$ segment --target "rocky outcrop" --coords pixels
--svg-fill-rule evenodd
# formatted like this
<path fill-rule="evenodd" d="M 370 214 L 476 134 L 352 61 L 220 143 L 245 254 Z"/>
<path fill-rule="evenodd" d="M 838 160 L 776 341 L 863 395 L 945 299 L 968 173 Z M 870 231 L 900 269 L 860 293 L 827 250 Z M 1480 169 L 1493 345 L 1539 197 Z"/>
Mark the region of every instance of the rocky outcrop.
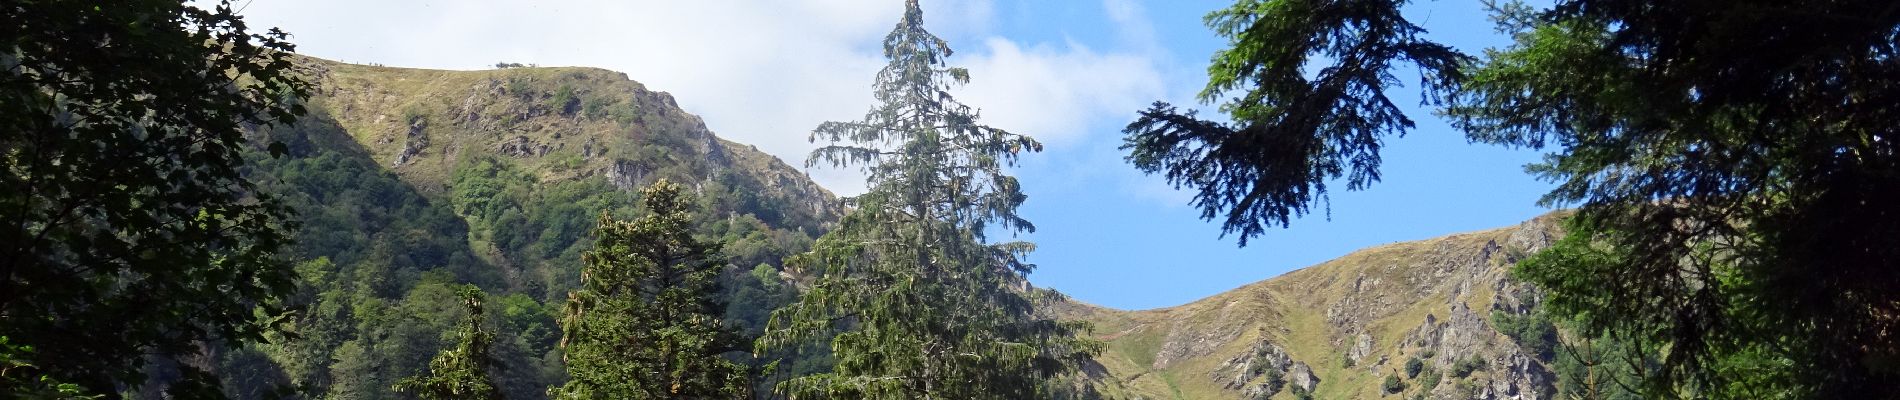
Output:
<path fill-rule="evenodd" d="M 398 153 L 391 167 L 399 167 L 406 164 L 415 157 L 420 155 L 429 144 L 429 138 L 425 131 L 427 127 L 427 118 L 417 116 L 410 118 L 402 149 Z"/>
<path fill-rule="evenodd" d="M 497 154 L 517 158 L 524 158 L 544 156 L 551 150 L 550 146 L 535 141 L 525 136 L 517 136 L 511 140 L 503 141 L 498 144 L 495 150 Z"/>
<path fill-rule="evenodd" d="M 644 184 L 646 178 L 651 171 L 639 163 L 629 160 L 615 159 L 608 170 L 606 177 L 611 184 L 622 189 L 631 190 Z"/>
<path fill-rule="evenodd" d="M 1154 368 L 1165 368 L 1180 360 L 1211 354 L 1215 349 L 1234 340 L 1241 333 L 1238 325 L 1212 329 L 1193 329 L 1184 325 L 1190 324 L 1194 321 L 1181 320 L 1175 322 L 1176 326 L 1170 330 L 1156 356 L 1153 364 Z"/>
<path fill-rule="evenodd" d="M 1310 392 L 1316 390 L 1321 380 L 1305 362 L 1295 362 L 1289 370 L 1287 374 L 1288 381 L 1292 386 L 1300 388 L 1305 391 Z"/>

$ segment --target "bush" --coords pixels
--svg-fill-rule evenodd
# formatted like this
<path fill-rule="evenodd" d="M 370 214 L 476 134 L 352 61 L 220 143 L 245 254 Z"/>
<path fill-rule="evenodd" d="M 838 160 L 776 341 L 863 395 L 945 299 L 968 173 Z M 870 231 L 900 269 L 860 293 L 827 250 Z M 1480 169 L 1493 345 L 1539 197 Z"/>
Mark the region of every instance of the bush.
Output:
<path fill-rule="evenodd" d="M 1405 389 L 1406 385 L 1397 375 L 1388 375 L 1385 379 L 1382 386 L 1386 393 L 1397 393 L 1401 392 Z"/>
<path fill-rule="evenodd" d="M 1423 368 L 1423 362 L 1418 358 L 1414 357 L 1408 359 L 1405 365 L 1406 378 L 1416 378 Z"/>
<path fill-rule="evenodd" d="M 1550 361 L 1554 358 L 1558 339 L 1555 327 L 1544 313 L 1536 312 L 1526 315 L 1517 315 L 1494 310 L 1491 319 L 1495 327 L 1502 333 L 1511 338 L 1523 348 L 1543 361 Z"/>
<path fill-rule="evenodd" d="M 1426 367 L 1414 381 L 1421 386 L 1423 392 L 1431 392 L 1440 383 L 1442 376 L 1437 369 Z"/>
<path fill-rule="evenodd" d="M 1311 392 L 1302 387 L 1296 385 L 1289 388 L 1289 392 L 1298 400 L 1311 400 L 1314 398 Z"/>
<path fill-rule="evenodd" d="M 1468 376 L 1473 372 L 1483 368 L 1487 365 L 1486 360 L 1475 357 L 1460 360 L 1453 365 L 1452 372 L 1455 377 L 1463 378 Z"/>
<path fill-rule="evenodd" d="M 1283 374 L 1280 370 L 1274 369 L 1269 369 L 1266 371 L 1265 390 L 1262 392 L 1269 396 L 1278 392 L 1285 388 L 1286 384 Z"/>

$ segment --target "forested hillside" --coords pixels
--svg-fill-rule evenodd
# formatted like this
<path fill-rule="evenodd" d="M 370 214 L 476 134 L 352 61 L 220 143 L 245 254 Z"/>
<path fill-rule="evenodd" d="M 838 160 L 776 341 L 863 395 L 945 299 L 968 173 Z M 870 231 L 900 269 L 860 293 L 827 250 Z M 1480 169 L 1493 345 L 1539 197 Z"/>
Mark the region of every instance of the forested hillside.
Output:
<path fill-rule="evenodd" d="M 869 76 L 873 105 L 857 119 L 748 134 L 805 136 L 814 145 L 804 167 L 852 168 L 866 176 L 863 194 L 838 199 L 790 165 L 753 147 L 722 140 L 665 94 L 609 70 L 497 63 L 492 70 L 446 71 L 349 64 L 301 56 L 286 30 L 249 28 L 244 2 L 23 0 L 0 7 L 0 400 L 19 399 L 983 399 L 1767 399 L 1900 398 L 1900 125 L 1900 3 L 1889 0 L 1675 2 L 1639 0 L 1477 1 L 1504 45 L 1482 49 L 1440 41 L 1418 21 L 1434 14 L 1407 1 L 1239 0 L 1200 19 L 1218 39 L 1196 107 L 1160 101 L 1125 116 L 1120 159 L 1192 195 L 1185 201 L 1239 245 L 1333 209 L 1331 190 L 1362 191 L 1383 180 L 1386 142 L 1424 128 L 1413 117 L 1438 117 L 1467 141 L 1541 153 L 1524 171 L 1551 184 L 1538 204 L 1548 213 L 1515 226 L 1379 246 L 1180 306 L 1134 312 L 1095 307 L 1030 284 L 1034 230 L 1020 173 L 1057 163 L 1068 174 L 1100 167 L 1053 151 L 1049 162 L 1017 164 L 1044 151 L 1034 124 L 1005 115 L 991 126 L 980 105 L 957 100 L 977 70 L 1039 113 L 1064 114 L 1062 100 L 1026 95 L 1100 82 L 1093 54 L 1034 64 L 1061 51 L 987 36 L 988 59 L 952 63 L 951 41 L 927 31 L 920 0 L 909 0 L 879 48 L 884 64 Z M 1140 238 L 1132 249 L 1166 257 L 1202 255 L 1165 225 L 1132 224 L 1107 183 L 1079 178 L 1051 201 L 1066 223 Z M 870 41 L 863 27 L 825 27 L 814 35 L 762 35 L 732 18 L 709 33 L 667 28 L 649 38 L 757 36 L 783 55 L 851 64 Z M 1148 59 L 1197 44 L 1158 38 L 1139 4 L 1109 1 L 1101 7 L 1149 66 L 1201 65 Z M 745 5 L 748 16 L 811 21 L 862 11 L 857 4 L 805 13 Z M 744 58 L 771 80 L 837 83 L 768 58 Z M 1072 21 L 1028 1 L 1002 12 L 1065 31 Z M 1493 194 L 1443 183 L 1497 183 L 1486 176 L 1426 185 L 1461 200 Z M 1041 236 L 1066 250 L 1124 244 L 1111 238 Z M 640 61 L 721 64 L 675 48 Z M 1418 109 L 1391 95 L 1407 76 L 1417 76 Z M 835 34 L 847 52 L 789 46 Z M 1115 282 L 1118 293 L 1166 290 L 1153 282 Z M 1436 152 L 1431 164 L 1470 162 L 1466 153 Z M 760 52 L 759 47 L 686 45 L 718 52 Z M 1414 213 L 1415 198 L 1371 203 Z M 1059 257 L 1050 263 L 1085 269 L 1102 265 Z M 1101 127 L 1101 115 L 1058 124 Z M 451 12 L 453 27 L 481 20 Z M 420 13 L 387 13 L 422 26 Z"/>
<path fill-rule="evenodd" d="M 637 188 L 662 178 L 685 183 L 699 210 L 693 223 L 701 237 L 722 244 L 729 266 L 722 276 L 727 322 L 756 338 L 773 310 L 793 303 L 811 276 L 784 272 L 786 257 L 804 252 L 840 218 L 839 202 L 797 170 L 753 148 L 719 139 L 665 95 L 614 72 L 590 68 L 503 68 L 479 71 L 445 71 L 365 66 L 298 57 L 298 68 L 317 84 L 308 116 L 290 126 L 254 127 L 251 177 L 294 207 L 299 217 L 291 253 L 304 284 L 287 306 L 297 311 L 267 343 L 213 352 L 228 393 L 240 398 L 263 398 L 291 389 L 317 399 L 399 398 L 391 384 L 428 371 L 431 356 L 454 343 L 457 324 L 467 316 L 456 291 L 469 284 L 489 293 L 498 389 L 509 399 L 543 398 L 568 379 L 559 350 L 561 306 L 578 284 L 595 221 L 602 213 L 622 219 L 638 216 Z M 1509 277 L 1513 264 L 1551 245 L 1561 235 L 1555 215 L 1516 227 L 1378 247 L 1182 306 L 1125 312 L 1057 299 L 1056 316 L 1093 324 L 1092 336 L 1108 347 L 1073 378 L 1076 398 L 1151 399 L 1424 397 L 1551 399 L 1585 390 L 1587 374 L 1614 375 L 1616 370 L 1587 371 L 1573 354 L 1554 350 L 1560 330 L 1541 309 L 1538 291 Z M 820 371 L 832 361 L 815 347 L 802 354 L 774 354 L 754 364 L 783 360 L 778 378 Z M 284 143 L 286 156 L 269 157 L 263 143 Z"/>
<path fill-rule="evenodd" d="M 515 68 L 463 72 L 374 67 L 299 57 L 297 66 L 318 86 L 308 102 L 310 115 L 289 126 L 256 128 L 250 175 L 268 192 L 280 194 L 300 216 L 290 253 L 305 283 L 289 306 L 298 311 L 271 342 L 217 353 L 229 392 L 254 399 L 278 386 L 293 385 L 323 398 L 389 398 L 394 381 L 426 371 L 428 359 L 447 344 L 452 328 L 465 314 L 455 293 L 459 285 L 475 285 L 490 294 L 501 386 L 510 399 L 540 398 L 564 379 L 557 352 L 560 306 L 580 280 L 580 254 L 590 246 L 589 234 L 602 212 L 624 219 L 640 214 L 633 189 L 662 178 L 684 183 L 699 206 L 694 224 L 701 236 L 722 244 L 731 267 L 724 276 L 729 321 L 756 335 L 771 310 L 793 298 L 793 283 L 783 281 L 782 258 L 804 250 L 838 217 L 837 199 L 776 158 L 714 136 L 697 118 L 680 110 L 666 93 L 652 91 L 618 73 L 587 68 Z M 275 159 L 265 154 L 261 143 L 284 142 L 289 154 Z"/>

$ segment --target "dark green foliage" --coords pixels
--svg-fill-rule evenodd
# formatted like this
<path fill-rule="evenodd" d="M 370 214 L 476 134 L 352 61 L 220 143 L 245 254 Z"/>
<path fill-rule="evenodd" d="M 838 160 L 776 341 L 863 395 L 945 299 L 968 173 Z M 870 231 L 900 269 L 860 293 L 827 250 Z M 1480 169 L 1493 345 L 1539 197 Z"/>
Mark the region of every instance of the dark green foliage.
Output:
<path fill-rule="evenodd" d="M 451 177 L 451 203 L 469 221 L 470 229 L 519 264 L 538 266 L 533 280 L 526 278 L 508 285 L 516 289 L 550 301 L 575 287 L 580 269 L 580 253 L 590 245 L 581 239 L 602 211 L 625 219 L 634 213 L 631 198 L 599 177 L 578 180 L 543 183 L 502 159 L 484 155 L 466 157 L 459 162 Z"/>
<path fill-rule="evenodd" d="M 484 285 L 499 285 L 499 276 L 476 260 L 463 239 L 469 230 L 466 224 L 449 209 L 436 205 L 374 161 L 334 121 L 323 115 L 314 115 L 290 125 L 258 129 L 258 135 L 285 145 L 285 157 L 257 159 L 250 173 L 260 184 L 260 190 L 272 193 L 294 209 L 301 224 L 287 253 L 302 260 L 325 258 L 349 271 L 325 271 L 350 275 L 342 278 L 355 281 L 386 297 L 398 297 L 410 288 L 402 282 L 415 282 L 424 271 L 446 267 L 462 281 Z"/>
<path fill-rule="evenodd" d="M 562 115 L 571 115 L 580 110 L 581 104 L 581 100 L 577 95 L 573 86 L 569 85 L 562 85 L 556 91 L 547 101 L 546 106 L 550 109 Z"/>
<path fill-rule="evenodd" d="M 1283 372 L 1277 369 L 1270 368 L 1265 371 L 1263 381 L 1264 385 L 1261 393 L 1265 396 L 1270 396 L 1279 392 L 1285 387 L 1287 382 L 1285 381 Z"/>
<path fill-rule="evenodd" d="M 292 125 L 259 130 L 258 134 L 285 144 L 286 157 L 259 160 L 250 171 L 260 182 L 260 190 L 274 193 L 297 210 L 303 223 L 288 253 L 308 260 L 295 269 L 302 278 L 298 294 L 285 300 L 286 306 L 300 311 L 282 325 L 286 333 L 270 335 L 272 343 L 231 350 L 237 354 L 253 352 L 264 356 L 281 371 L 286 382 L 315 394 L 343 397 L 390 397 L 395 379 L 428 372 L 429 357 L 457 340 L 441 336 L 465 315 L 452 288 L 466 283 L 498 289 L 505 286 L 500 270 L 477 259 L 468 247 L 468 228 L 451 208 L 435 203 L 378 165 L 335 123 L 319 113 Z M 497 297 L 501 318 L 488 319 L 494 334 L 492 355 L 509 367 L 495 372 L 494 384 L 510 398 L 527 399 L 544 396 L 545 388 L 559 378 L 558 367 L 546 359 L 554 344 L 553 318 L 531 298 L 517 295 Z M 274 389 L 250 381 L 226 378 L 227 386 L 253 393 Z M 220 370 L 241 370 L 243 359 L 225 357 Z"/>
<path fill-rule="evenodd" d="M 1216 55 L 1204 101 L 1242 89 L 1222 110 L 1236 125 L 1205 121 L 1160 104 L 1127 129 L 1131 161 L 1149 172 L 1164 172 L 1175 184 L 1196 186 L 1205 218 L 1225 216 L 1227 230 L 1246 238 L 1324 198 L 1324 180 L 1343 177 L 1351 189 L 1376 180 L 1381 139 L 1410 125 L 1383 96 L 1384 85 L 1400 61 L 1420 66 L 1427 102 L 1451 104 L 1439 111 L 1475 141 L 1552 151 L 1530 171 L 1558 184 L 1545 204 L 1580 204 L 1565 241 L 1524 265 L 1520 276 L 1546 290 L 1550 312 L 1575 319 L 1584 337 L 1604 336 L 1659 356 L 1660 368 L 1641 369 L 1639 388 L 1651 397 L 1900 397 L 1900 317 L 1900 216 L 1900 116 L 1900 13 L 1900 4 L 1885 0 L 1674 2 L 1631 0 L 1564 0 L 1539 11 L 1525 4 L 1485 2 L 1515 42 L 1472 63 L 1455 51 L 1418 37 L 1418 29 L 1399 16 L 1400 1 L 1246 0 L 1209 16 L 1210 25 L 1234 43 Z"/>
<path fill-rule="evenodd" d="M 147 381 L 147 364 L 163 367 L 168 394 L 183 398 L 218 397 L 215 378 L 191 365 L 171 361 L 200 353 L 200 345 L 257 341 L 283 311 L 274 301 L 293 292 L 294 277 L 277 254 L 287 240 L 288 211 L 277 199 L 258 192 L 242 173 L 245 124 L 286 123 L 305 112 L 297 103 L 309 85 L 292 74 L 282 31 L 252 32 L 224 2 L 205 10 L 180 1 L 150 0 L 101 4 L 76 1 L 11 2 L 0 9 L 0 106 L 0 219 L 6 221 L 0 229 L 0 336 L 29 351 L 9 354 L 42 376 L 19 379 L 77 385 L 85 392 L 111 395 Z"/>
<path fill-rule="evenodd" d="M 1381 386 L 1385 393 L 1391 394 L 1404 391 L 1407 385 L 1396 375 L 1387 375 Z"/>
<path fill-rule="evenodd" d="M 1425 32 L 1401 14 L 1402 0 L 1323 1 L 1311 0 L 1241 0 L 1231 7 L 1210 13 L 1205 20 L 1216 33 L 1229 39 L 1232 47 L 1216 52 L 1200 100 L 1209 103 L 1239 93 L 1219 108 L 1233 120 L 1233 124 L 1201 119 L 1193 111 L 1181 112 L 1166 103 L 1156 103 L 1124 130 L 1128 160 L 1147 173 L 1162 173 L 1171 184 L 1195 188 L 1194 204 L 1202 209 L 1203 219 L 1222 219 L 1224 233 L 1237 233 L 1241 246 L 1272 224 L 1286 225 L 1291 218 L 1306 214 L 1314 199 L 1325 200 L 1328 181 L 1345 176 L 1348 190 L 1359 190 L 1379 180 L 1380 144 L 1386 136 L 1403 134 L 1415 125 L 1384 92 L 1397 83 L 1390 69 L 1408 63 L 1425 71 L 1422 89 L 1429 100 L 1438 100 L 1455 85 L 1470 57 L 1448 47 L 1418 37 Z M 1317 65 L 1317 74 L 1306 73 Z"/>
<path fill-rule="evenodd" d="M 1289 388 L 1289 392 L 1295 399 L 1302 400 L 1310 400 L 1314 399 L 1311 391 L 1296 385 Z"/>
<path fill-rule="evenodd" d="M 102 395 L 87 395 L 85 389 L 79 385 L 60 381 L 56 378 L 47 375 L 32 364 L 34 349 L 30 346 L 12 344 L 8 338 L 0 336 L 0 387 L 7 398 L 36 399 L 89 399 L 102 398 Z"/>
<path fill-rule="evenodd" d="M 471 156 L 459 163 L 444 201 L 431 201 L 376 163 L 338 125 L 318 114 L 290 126 L 262 129 L 260 134 L 286 144 L 286 157 L 259 160 L 251 171 L 263 191 L 275 193 L 305 221 L 288 253 L 311 261 L 298 266 L 303 289 L 286 304 L 300 312 L 285 324 L 289 334 L 272 336 L 271 344 L 231 350 L 236 354 L 262 354 L 276 368 L 257 369 L 259 376 L 283 375 L 270 381 L 224 380 L 231 393 L 265 393 L 282 383 L 307 388 L 312 395 L 346 398 L 391 397 L 390 384 L 397 378 L 426 372 L 429 357 L 454 342 L 439 336 L 461 317 L 449 284 L 473 283 L 495 292 L 489 322 L 496 334 L 492 353 L 505 367 L 491 376 L 508 399 L 530 399 L 547 397 L 547 388 L 568 379 L 559 366 L 557 308 L 541 302 L 549 296 L 564 301 L 567 290 L 578 285 L 580 254 L 592 244 L 580 239 L 601 211 L 628 218 L 636 214 L 631 196 L 598 178 L 542 183 L 506 159 Z M 734 259 L 747 259 L 750 265 L 781 262 L 782 254 L 807 248 L 808 236 L 776 227 L 786 219 L 763 221 L 748 214 L 723 214 L 717 218 L 700 215 L 693 223 L 698 231 L 732 244 Z M 790 285 L 766 284 L 736 268 L 721 271 L 733 304 L 721 312 L 752 335 L 763 329 L 768 311 L 795 298 Z M 801 372 L 827 368 L 820 356 L 790 359 L 788 354 L 769 357 L 788 361 L 779 371 Z M 506 265 L 491 265 L 476 256 L 470 244 L 492 243 Z M 231 370 L 256 363 L 228 357 L 219 370 Z M 707 185 L 707 193 L 756 189 Z M 774 215 L 809 215 L 775 210 Z"/>
<path fill-rule="evenodd" d="M 1407 378 L 1415 378 L 1420 374 L 1424 367 L 1423 361 L 1415 357 L 1408 359 L 1405 363 L 1404 367 Z"/>
<path fill-rule="evenodd" d="M 1451 372 L 1454 377 L 1463 378 L 1470 376 L 1474 372 L 1484 369 L 1488 364 L 1484 359 L 1474 356 L 1472 357 L 1458 360 L 1454 362 L 1451 368 Z"/>
<path fill-rule="evenodd" d="M 1429 393 L 1436 388 L 1442 378 L 1441 373 L 1435 368 L 1426 366 L 1414 380 L 1421 387 L 1421 393 Z"/>
<path fill-rule="evenodd" d="M 1635 371 L 1651 369 L 1658 367 L 1652 355 L 1645 354 L 1607 337 L 1567 340 L 1549 364 L 1556 378 L 1555 389 L 1560 395 L 1574 398 L 1597 399 L 1631 400 L 1645 398 L 1631 390 L 1640 384 L 1640 375 Z M 1755 396 L 1762 399 L 1768 396 Z"/>
<path fill-rule="evenodd" d="M 1529 353 L 1543 361 L 1548 361 L 1555 357 L 1558 345 L 1558 334 L 1555 326 L 1541 310 L 1525 315 L 1513 314 L 1494 310 L 1491 316 L 1491 320 L 1497 330 L 1512 339 Z"/>
<path fill-rule="evenodd" d="M 401 379 L 392 386 L 396 391 L 415 395 L 426 400 L 501 399 L 501 394 L 490 374 L 491 369 L 497 368 L 495 357 L 490 354 L 495 335 L 484 323 L 484 295 L 478 288 L 468 287 L 459 291 L 468 315 L 466 320 L 455 332 L 458 341 L 452 347 L 444 349 L 429 362 L 429 374 Z"/>
<path fill-rule="evenodd" d="M 596 245 L 583 256 L 582 289 L 571 293 L 563 319 L 565 360 L 571 379 L 557 391 L 564 398 L 639 399 L 687 398 L 743 398 L 750 385 L 743 367 L 722 356 L 743 349 L 738 335 L 720 322 L 726 308 L 720 298 L 720 274 L 724 265 L 717 246 L 691 237 L 690 199 L 681 194 L 679 186 L 662 179 L 643 191 L 642 202 L 649 213 L 633 221 L 619 221 L 603 214 L 595 231 Z"/>
<path fill-rule="evenodd" d="M 1560 146 L 1562 151 L 1532 171 L 1561 184 L 1545 201 L 1583 204 L 1571 226 L 1572 237 L 1525 266 L 1523 277 L 1551 290 L 1551 311 L 1576 316 L 1588 333 L 1611 332 L 1633 345 L 1670 349 L 1643 385 L 1648 392 L 1752 397 L 1747 393 L 1791 393 L 1796 397 L 1899 397 L 1900 337 L 1888 334 L 1900 326 L 1900 291 L 1892 290 L 1900 281 L 1900 208 L 1900 156 L 1895 139 L 1900 116 L 1890 112 L 1900 95 L 1900 6 L 1890 1 L 1750 1 L 1701 4 L 1600 0 L 1562 3 L 1513 31 L 1518 43 L 1470 76 L 1468 91 L 1448 113 L 1477 140 L 1516 146 Z M 1738 369 L 1733 361 L 1765 356 Z"/>
<path fill-rule="evenodd" d="M 1029 138 L 978 124 L 974 110 L 951 99 L 946 91 L 969 80 L 966 70 L 945 67 L 946 43 L 923 29 L 920 8 L 911 0 L 902 19 L 883 43 L 889 64 L 879 73 L 874 87 L 881 102 L 859 122 L 826 122 L 813 131 L 811 138 L 831 143 L 815 151 L 807 164 L 861 165 L 868 174 L 869 191 L 852 200 L 856 208 L 792 265 L 818 277 L 798 302 L 776 311 L 759 347 L 767 351 L 794 348 L 829 338 L 837 365 L 828 373 L 793 378 L 778 385 L 779 392 L 797 398 L 905 399 L 914 398 L 994 399 L 1049 398 L 1059 391 L 1053 378 L 1100 350 L 1101 344 L 1073 337 L 1086 326 L 1053 320 L 1036 312 L 1034 303 L 1048 292 L 1025 287 L 1024 276 L 1034 267 L 1020 260 L 1034 245 L 1021 242 L 990 243 L 986 238 L 988 224 L 1000 222 L 1002 231 L 1034 229 L 1014 212 L 1024 199 L 1016 179 L 1003 173 L 1021 151 L 1040 151 L 1040 144 Z"/>

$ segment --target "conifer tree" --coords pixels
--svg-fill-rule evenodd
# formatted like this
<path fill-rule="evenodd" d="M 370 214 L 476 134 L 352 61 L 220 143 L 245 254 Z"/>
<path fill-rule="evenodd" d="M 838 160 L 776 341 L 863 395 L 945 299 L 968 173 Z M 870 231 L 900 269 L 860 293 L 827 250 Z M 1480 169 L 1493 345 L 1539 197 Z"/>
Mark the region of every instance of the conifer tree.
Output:
<path fill-rule="evenodd" d="M 1424 28 L 1407 19 L 1404 0 L 1239 0 L 1207 17 L 1208 25 L 1231 42 L 1214 56 L 1202 101 L 1218 101 L 1228 121 L 1208 120 L 1159 102 L 1126 128 L 1125 148 L 1136 167 L 1198 192 L 1194 200 L 1207 219 L 1222 218 L 1242 242 L 1326 202 L 1327 184 L 1343 181 L 1351 191 L 1378 182 L 1383 141 L 1414 128 L 1413 120 L 1387 95 L 1408 63 L 1419 71 L 1421 96 L 1471 141 L 1548 151 L 1528 172 L 1558 184 L 1542 201 L 1549 206 L 1578 206 L 1561 241 L 1518 266 L 1517 276 L 1542 288 L 1548 310 L 1579 325 L 1581 337 L 1604 340 L 1636 379 L 1616 384 L 1647 398 L 1900 398 L 1900 262 L 1900 113 L 1900 4 L 1891 0 L 1740 0 L 1713 2 L 1629 0 L 1559 0 L 1538 8 L 1520 1 L 1482 1 L 1512 44 L 1472 56 L 1427 37 Z"/>
<path fill-rule="evenodd" d="M 1100 344 L 1073 336 L 1084 325 L 1059 322 L 1036 312 L 1035 303 L 1050 293 L 1029 288 L 1023 278 L 1034 266 L 1021 260 L 1034 246 L 1025 242 L 990 242 L 986 237 L 991 223 L 1000 223 L 1003 232 L 1033 231 L 1033 226 L 1015 213 L 1025 198 L 1016 179 L 1003 172 L 1022 151 L 1040 151 L 1041 145 L 1031 138 L 979 124 L 976 110 L 955 101 L 947 91 L 968 81 L 968 71 L 944 63 L 951 52 L 944 41 L 924 30 L 918 2 L 913 0 L 883 46 L 890 63 L 878 73 L 874 87 L 879 103 L 860 121 L 823 123 L 810 136 L 831 143 L 813 152 L 808 164 L 856 165 L 868 172 L 868 192 L 850 200 L 853 210 L 808 253 L 794 257 L 788 264 L 817 275 L 817 280 L 796 303 L 776 311 L 760 344 L 761 350 L 786 349 L 829 336 L 836 364 L 832 372 L 790 379 L 777 385 L 778 392 L 797 398 L 888 398 L 993 399 L 1048 398 L 1049 379 L 1100 350 Z"/>
<path fill-rule="evenodd" d="M 563 325 L 565 336 L 562 343 L 571 380 L 556 391 L 557 397 L 627 399 L 738 398 L 747 397 L 746 370 L 723 355 L 742 350 L 737 333 L 720 323 L 724 305 L 717 297 L 720 292 L 719 275 L 724 264 L 718 244 L 701 242 L 690 234 L 689 200 L 680 193 L 680 186 L 663 179 L 642 191 L 647 215 L 631 221 L 619 221 L 603 214 L 599 222 L 595 249 L 584 254 L 583 289 L 570 294 Z"/>
<path fill-rule="evenodd" d="M 460 340 L 453 348 L 445 349 L 430 361 L 430 374 L 406 378 L 392 386 L 398 392 L 411 393 L 427 400 L 487 399 L 502 399 L 500 392 L 487 371 L 496 363 L 490 352 L 495 334 L 484 326 L 484 296 L 479 289 L 468 287 L 460 292 L 469 316 L 459 333 Z"/>

